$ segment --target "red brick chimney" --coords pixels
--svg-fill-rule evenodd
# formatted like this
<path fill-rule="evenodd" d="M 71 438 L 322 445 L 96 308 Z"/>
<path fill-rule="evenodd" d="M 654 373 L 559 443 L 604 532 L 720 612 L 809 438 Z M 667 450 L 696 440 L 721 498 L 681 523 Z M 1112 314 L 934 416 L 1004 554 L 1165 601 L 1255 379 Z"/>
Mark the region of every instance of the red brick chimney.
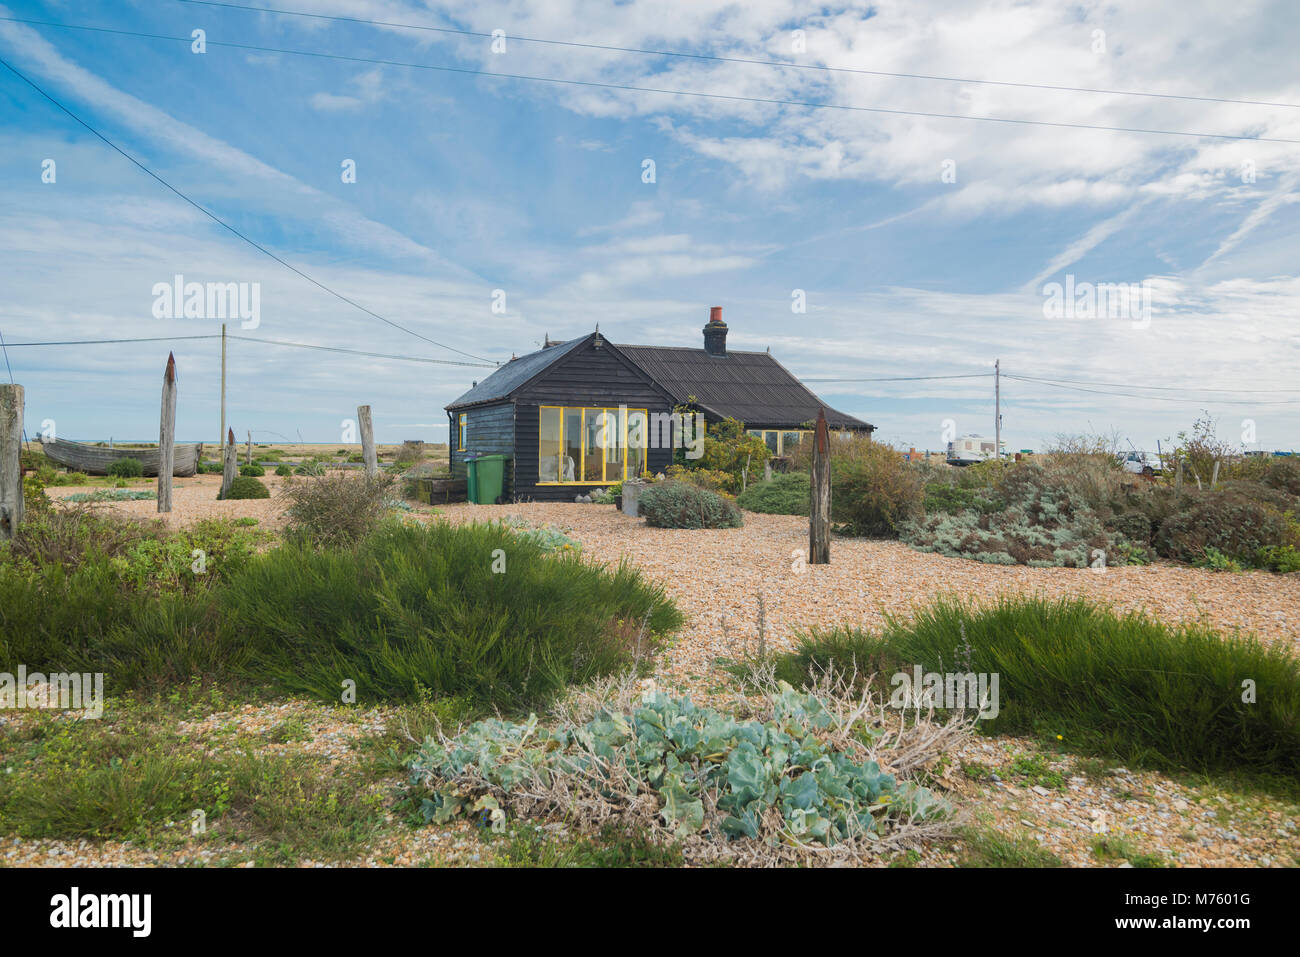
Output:
<path fill-rule="evenodd" d="M 703 330 L 705 351 L 711 356 L 718 357 L 726 357 L 726 339 L 728 328 L 722 319 L 722 307 L 713 305 L 710 309 L 710 318 Z"/>

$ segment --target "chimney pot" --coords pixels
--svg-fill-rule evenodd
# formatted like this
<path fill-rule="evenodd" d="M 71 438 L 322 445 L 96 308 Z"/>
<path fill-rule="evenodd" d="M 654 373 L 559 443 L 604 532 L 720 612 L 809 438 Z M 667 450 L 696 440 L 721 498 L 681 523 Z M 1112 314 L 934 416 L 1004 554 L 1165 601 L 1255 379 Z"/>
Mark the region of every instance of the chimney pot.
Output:
<path fill-rule="evenodd" d="M 710 356 L 722 358 L 726 356 L 726 339 L 728 328 L 722 319 L 722 307 L 713 305 L 710 309 L 710 320 L 703 329 L 705 350 Z"/>

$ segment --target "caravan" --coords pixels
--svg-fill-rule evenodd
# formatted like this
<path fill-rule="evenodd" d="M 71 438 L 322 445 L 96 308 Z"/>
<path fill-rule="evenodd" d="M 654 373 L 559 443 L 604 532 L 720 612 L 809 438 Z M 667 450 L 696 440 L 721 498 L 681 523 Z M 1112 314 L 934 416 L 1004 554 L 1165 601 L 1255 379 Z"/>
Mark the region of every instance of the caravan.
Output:
<path fill-rule="evenodd" d="M 946 461 L 949 465 L 958 466 L 964 466 L 974 464 L 995 458 L 995 440 L 991 438 L 970 434 L 959 438 L 947 444 Z"/>

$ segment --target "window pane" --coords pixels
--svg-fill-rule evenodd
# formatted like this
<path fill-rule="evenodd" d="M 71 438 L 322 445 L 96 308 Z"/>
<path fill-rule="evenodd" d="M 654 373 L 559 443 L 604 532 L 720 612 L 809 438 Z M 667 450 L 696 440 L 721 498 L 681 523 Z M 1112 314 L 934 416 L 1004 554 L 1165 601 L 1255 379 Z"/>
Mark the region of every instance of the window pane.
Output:
<path fill-rule="evenodd" d="M 629 462 L 627 472 L 627 478 L 639 477 L 646 469 L 647 446 L 649 433 L 648 428 L 648 416 L 646 410 L 630 410 L 628 414 L 627 435 L 627 442 Z"/>
<path fill-rule="evenodd" d="M 562 410 L 558 408 L 542 408 L 540 412 L 539 435 L 539 482 L 558 482 L 560 478 L 560 469 L 563 451 L 561 441 Z"/>
<path fill-rule="evenodd" d="M 584 417 L 583 463 L 582 481 L 601 481 L 603 477 L 604 431 L 604 417 L 602 409 L 586 409 Z"/>
<path fill-rule="evenodd" d="M 561 461 L 561 481 L 572 482 L 577 480 L 581 461 L 582 423 L 582 409 L 565 408 L 563 414 L 563 453 Z"/>
<path fill-rule="evenodd" d="M 777 438 L 778 433 L 775 431 L 764 431 L 762 436 L 772 455 L 776 455 L 778 447 Z"/>
<path fill-rule="evenodd" d="M 793 452 L 795 448 L 802 440 L 803 433 L 798 431 L 788 431 L 783 433 L 782 446 L 782 455 L 789 455 Z"/>
<path fill-rule="evenodd" d="M 623 480 L 624 438 L 624 421 L 619 409 L 605 409 L 605 436 L 606 440 L 605 453 L 605 480 L 612 483 Z"/>

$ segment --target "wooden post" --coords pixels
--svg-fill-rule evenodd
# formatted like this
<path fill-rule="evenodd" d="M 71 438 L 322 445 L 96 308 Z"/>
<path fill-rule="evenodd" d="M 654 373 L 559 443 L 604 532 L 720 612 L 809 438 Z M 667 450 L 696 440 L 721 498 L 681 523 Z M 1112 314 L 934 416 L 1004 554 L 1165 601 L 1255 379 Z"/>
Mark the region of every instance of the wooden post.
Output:
<path fill-rule="evenodd" d="M 252 454 L 251 430 L 247 430 L 247 443 L 246 464 L 251 465 L 253 461 Z"/>
<path fill-rule="evenodd" d="M 370 405 L 358 406 L 357 412 L 358 422 L 362 444 L 362 451 L 366 477 L 375 477 L 378 473 L 377 455 L 373 437 L 373 428 Z"/>
<path fill-rule="evenodd" d="M 769 483 L 772 479 L 772 467 L 770 459 L 765 462 L 764 473 L 764 481 Z"/>
<path fill-rule="evenodd" d="M 810 543 L 809 564 L 830 564 L 831 477 L 830 470 L 830 448 L 828 428 L 823 409 L 819 409 L 814 442 L 812 468 L 810 522 Z"/>
<path fill-rule="evenodd" d="M 20 459 L 24 403 L 24 390 L 22 385 L 0 385 L 0 541 L 14 538 L 23 519 L 24 506 Z"/>
<path fill-rule="evenodd" d="M 157 489 L 157 512 L 162 513 L 172 512 L 172 489 L 174 466 L 174 446 L 177 390 L 174 354 L 170 353 L 165 370 L 162 393 L 160 426 L 158 484 Z"/>
<path fill-rule="evenodd" d="M 1183 481 L 1183 472 L 1184 464 L 1181 458 L 1180 458 L 1177 463 L 1175 474 L 1175 490 L 1178 494 L 1182 491 Z"/>
<path fill-rule="evenodd" d="M 233 434 L 233 427 L 227 432 L 227 440 L 223 447 L 223 478 L 219 498 L 225 498 L 235 478 L 237 470 L 237 451 Z"/>
<path fill-rule="evenodd" d="M 223 322 L 221 337 L 221 376 L 220 399 L 220 428 L 218 445 L 219 449 L 223 448 L 227 432 L 226 417 L 226 324 Z"/>

